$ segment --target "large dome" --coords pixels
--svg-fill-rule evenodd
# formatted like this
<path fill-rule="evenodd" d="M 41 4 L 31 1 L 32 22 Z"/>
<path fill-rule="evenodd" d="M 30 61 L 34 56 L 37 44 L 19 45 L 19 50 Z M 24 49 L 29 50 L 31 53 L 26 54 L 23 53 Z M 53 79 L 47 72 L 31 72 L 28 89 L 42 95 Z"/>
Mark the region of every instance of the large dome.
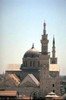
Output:
<path fill-rule="evenodd" d="M 34 44 L 33 44 L 31 49 L 30 49 L 24 54 L 24 58 L 30 57 L 31 58 L 39 57 L 40 53 L 39 51 L 34 48 Z"/>

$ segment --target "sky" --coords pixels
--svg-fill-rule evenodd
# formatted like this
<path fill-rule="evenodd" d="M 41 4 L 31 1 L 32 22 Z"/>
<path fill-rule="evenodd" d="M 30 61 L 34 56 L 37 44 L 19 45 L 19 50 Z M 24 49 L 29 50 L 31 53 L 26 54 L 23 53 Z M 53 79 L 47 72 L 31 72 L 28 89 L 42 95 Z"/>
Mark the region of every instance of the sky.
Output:
<path fill-rule="evenodd" d="M 56 43 L 56 55 L 58 58 L 58 64 L 60 68 L 60 74 L 62 75 L 66 75 L 66 0 L 0 0 L 0 73 L 4 72 L 7 68 L 7 65 L 10 64 L 21 64 L 24 53 L 32 47 L 32 43 L 34 43 L 36 49 L 40 51 L 41 51 L 41 42 L 40 44 L 41 37 L 43 33 L 43 25 L 45 19 L 46 25 L 46 30 L 48 35 L 49 43 L 49 50 L 48 50 L 51 54 L 52 49 L 52 45 L 53 35 L 54 35 Z"/>

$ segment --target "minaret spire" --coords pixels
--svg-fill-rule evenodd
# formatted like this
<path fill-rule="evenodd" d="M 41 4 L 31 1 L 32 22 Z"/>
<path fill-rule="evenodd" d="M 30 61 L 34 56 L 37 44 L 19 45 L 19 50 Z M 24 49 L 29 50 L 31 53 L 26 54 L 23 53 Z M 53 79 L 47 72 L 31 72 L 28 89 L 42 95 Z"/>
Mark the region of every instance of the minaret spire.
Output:
<path fill-rule="evenodd" d="M 52 53 L 52 58 L 55 58 L 55 39 L 53 35 L 53 42 Z"/>
<path fill-rule="evenodd" d="M 52 52 L 52 56 L 51 60 L 50 60 L 52 64 L 57 64 L 57 59 L 55 53 L 56 53 L 55 48 L 55 37 L 53 35 L 53 41 Z"/>
<path fill-rule="evenodd" d="M 45 19 L 43 25 L 44 27 L 43 32 L 45 36 L 46 33 L 46 26 Z"/>
<path fill-rule="evenodd" d="M 53 35 L 53 47 L 55 47 L 55 39 Z"/>
<path fill-rule="evenodd" d="M 43 29 L 43 33 L 41 41 L 41 46 L 42 54 L 47 55 L 48 53 L 48 44 L 49 40 L 48 39 L 48 34 L 46 34 L 46 24 L 44 20 L 43 26 L 44 28 Z"/>

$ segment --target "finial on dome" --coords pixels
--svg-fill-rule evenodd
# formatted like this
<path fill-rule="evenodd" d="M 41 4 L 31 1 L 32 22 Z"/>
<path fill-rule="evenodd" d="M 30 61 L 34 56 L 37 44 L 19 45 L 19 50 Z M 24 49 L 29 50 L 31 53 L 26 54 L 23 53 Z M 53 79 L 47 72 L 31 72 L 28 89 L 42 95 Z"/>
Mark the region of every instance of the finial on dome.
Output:
<path fill-rule="evenodd" d="M 34 47 L 34 42 L 32 45 L 32 50 Z"/>

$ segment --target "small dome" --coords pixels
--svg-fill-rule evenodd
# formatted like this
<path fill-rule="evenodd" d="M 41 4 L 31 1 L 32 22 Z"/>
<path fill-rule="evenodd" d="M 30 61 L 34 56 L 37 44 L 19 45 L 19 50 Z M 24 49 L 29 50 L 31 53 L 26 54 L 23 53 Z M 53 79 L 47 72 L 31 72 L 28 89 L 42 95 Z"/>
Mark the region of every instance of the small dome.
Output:
<path fill-rule="evenodd" d="M 31 58 L 39 57 L 40 53 L 39 51 L 34 48 L 34 44 L 33 44 L 31 49 L 30 49 L 24 54 L 24 58 L 30 57 Z"/>

